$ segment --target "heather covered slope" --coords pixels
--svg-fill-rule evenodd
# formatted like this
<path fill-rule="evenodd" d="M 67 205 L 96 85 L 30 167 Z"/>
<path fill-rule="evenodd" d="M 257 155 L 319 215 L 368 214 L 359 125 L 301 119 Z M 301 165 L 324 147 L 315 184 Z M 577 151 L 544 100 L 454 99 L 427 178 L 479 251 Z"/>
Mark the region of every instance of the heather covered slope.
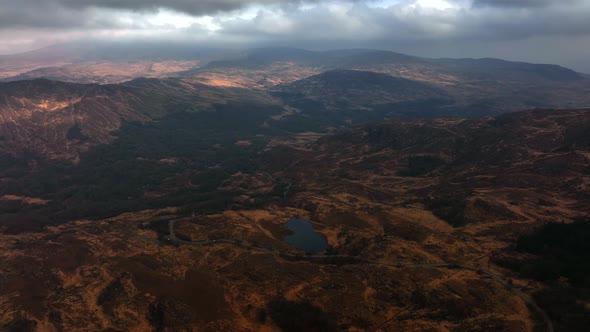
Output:
<path fill-rule="evenodd" d="M 23 161 L 2 159 L 0 262 L 4 282 L 0 287 L 0 325 L 7 330 L 29 325 L 47 331 L 82 329 L 220 329 L 232 326 L 250 330 L 309 329 L 333 330 L 366 329 L 433 331 L 534 331 L 547 329 L 547 324 L 527 298 L 532 295 L 559 331 L 575 331 L 584 324 L 586 284 L 578 282 L 576 270 L 567 270 L 569 259 L 549 270 L 543 264 L 563 255 L 558 239 L 550 239 L 552 246 L 539 251 L 538 241 L 548 236 L 542 225 L 589 217 L 589 110 L 532 110 L 493 118 L 401 120 L 354 127 L 334 134 L 277 132 L 263 123 L 277 111 L 276 106 L 245 108 L 242 104 L 218 106 L 215 112 L 184 112 L 167 115 L 156 121 L 124 124 L 113 142 L 88 149 L 77 164 L 57 164 L 41 159 Z M 291 217 L 307 218 L 329 243 L 325 258 L 307 258 L 284 241 L 284 225 Z M 558 308 L 561 302 L 580 316 L 571 317 Z M 371 262 L 391 262 L 389 266 L 361 263 L 354 257 Z M 138 81 L 130 85 L 152 86 L 158 81 Z M 552 280 L 559 280 L 561 287 L 549 287 Z M 494 277 L 476 270 L 490 271 Z"/>
<path fill-rule="evenodd" d="M 1 101 L 0 112 L 2 120 L 0 129 L 3 142 L 2 151 L 7 152 L 20 152 L 24 150 L 31 150 L 51 157 L 75 157 L 78 152 L 90 144 L 105 143 L 112 141 L 110 133 L 120 127 L 122 121 L 144 121 L 162 112 L 161 105 L 154 105 L 158 97 L 132 88 L 108 86 L 73 84 L 42 80 L 2 83 L 0 87 Z"/>
<path fill-rule="evenodd" d="M 92 41 L 94 42 L 55 45 L 20 54 L 0 55 L 0 80 L 9 81 L 42 78 L 78 83 L 89 83 L 114 84 L 141 77 L 165 78 L 170 77 L 208 62 L 212 58 L 216 58 L 222 54 L 213 49 L 204 49 L 198 46 L 182 45 L 173 42 L 143 43 L 136 43 L 132 46 L 125 43 Z"/>
<path fill-rule="evenodd" d="M 115 140 L 113 133 L 125 123 L 135 122 L 142 123 L 153 121 L 175 112 L 195 112 L 211 110 L 217 105 L 230 103 L 268 105 L 275 104 L 266 94 L 245 89 L 228 89 L 212 87 L 187 80 L 138 79 L 124 84 L 107 85 L 65 83 L 40 79 L 40 80 L 0 83 L 0 150 L 4 153 L 18 154 L 29 153 L 54 159 L 76 160 L 80 153 L 95 145 L 111 143 Z"/>
<path fill-rule="evenodd" d="M 501 217 L 533 220 L 544 219 L 543 213 L 553 215 L 552 208 L 568 211 L 564 220 L 590 211 L 586 195 L 589 189 L 590 147 L 587 134 L 590 130 L 590 110 L 565 110 L 561 111 L 535 110 L 502 115 L 498 117 L 466 120 L 457 119 L 403 120 L 358 127 L 321 139 L 309 147 L 312 152 L 302 152 L 302 158 L 293 169 L 293 174 L 303 181 L 318 182 L 351 183 L 352 187 L 362 188 L 364 179 L 368 179 L 382 189 L 393 188 L 411 201 L 411 193 L 423 199 L 430 197 L 426 205 L 433 204 L 438 199 L 457 200 L 463 210 L 482 197 L 501 201 L 506 215 Z M 461 225 L 472 222 L 480 222 L 491 216 L 471 215 L 466 210 L 454 215 L 442 212 L 443 216 L 451 218 Z M 438 182 L 425 187 L 404 191 L 395 182 L 428 181 L 429 178 Z M 549 202 L 542 212 L 533 207 L 539 202 Z M 389 179 L 395 183 L 388 184 Z"/>
<path fill-rule="evenodd" d="M 102 329 L 219 329 L 234 326 L 249 330 L 312 329 L 330 330 L 365 329 L 436 331 L 545 331 L 547 324 L 527 298 L 532 296 L 553 321 L 556 331 L 575 331 L 584 326 L 586 285 L 575 278 L 578 270 L 567 270 L 569 260 L 548 271 L 543 264 L 562 256 L 559 234 L 572 234 L 568 229 L 549 234 L 541 229 L 546 222 L 566 222 L 588 217 L 590 165 L 588 138 L 589 110 L 532 110 L 493 118 L 402 120 L 355 127 L 331 135 L 307 133 L 278 135 L 270 128 L 258 125 L 275 111 L 252 113 L 228 106 L 216 110 L 234 122 L 216 121 L 216 112 L 187 112 L 163 117 L 159 121 L 127 125 L 118 131 L 115 143 L 90 149 L 77 165 L 39 164 L 23 173 L 31 165 L 3 174 L 1 263 L 4 282 L 0 288 L 0 324 L 6 328 L 33 326 L 41 330 Z M 323 259 L 307 257 L 286 244 L 284 224 L 293 216 L 308 219 L 330 244 Z M 538 240 L 550 237 L 551 246 L 539 250 Z M 373 262 L 392 262 L 390 266 L 360 263 L 354 257 Z M 571 317 L 559 308 L 560 302 L 579 316 Z M 208 241 L 209 245 L 190 245 L 190 241 Z M 549 287 L 552 280 L 559 280 L 561 287 Z M 493 278 L 477 269 L 491 271 Z M 184 242 L 170 240 L 173 234 Z"/>
<path fill-rule="evenodd" d="M 293 141 L 291 146 L 276 148 L 268 157 L 268 165 L 275 165 L 273 176 L 282 175 L 297 184 L 298 191 L 292 199 L 293 204 L 312 212 L 312 219 L 326 222 L 338 253 L 355 254 L 370 252 L 380 258 L 400 255 L 406 258 L 434 254 L 446 261 L 470 262 L 498 270 L 536 298 L 552 319 L 557 331 L 582 331 L 587 323 L 588 284 L 581 276 L 587 269 L 585 248 L 575 232 L 585 232 L 590 210 L 590 147 L 587 134 L 590 130 L 590 109 L 577 110 L 535 110 L 503 115 L 498 117 L 466 120 L 454 119 L 406 120 L 358 127 L 321 138 L 313 143 Z M 399 238 L 418 246 L 399 253 L 399 243 L 389 248 L 380 237 L 370 239 L 361 235 L 369 229 L 379 229 L 384 238 Z M 443 230 L 438 222 L 443 222 L 455 230 Z M 448 242 L 436 238 L 448 235 Z"/>

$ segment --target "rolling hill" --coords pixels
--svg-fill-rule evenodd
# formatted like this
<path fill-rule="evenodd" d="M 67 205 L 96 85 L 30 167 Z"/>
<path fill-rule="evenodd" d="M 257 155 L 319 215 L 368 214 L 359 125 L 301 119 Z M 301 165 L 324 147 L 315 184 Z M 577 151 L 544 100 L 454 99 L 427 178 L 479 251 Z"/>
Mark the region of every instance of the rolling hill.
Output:
<path fill-rule="evenodd" d="M 252 330 L 320 327 L 324 330 L 373 329 L 485 331 L 579 330 L 585 326 L 587 284 L 578 277 L 587 267 L 583 255 L 571 257 L 572 250 L 583 247 L 584 219 L 589 217 L 590 144 L 588 137 L 590 110 L 534 110 L 478 119 L 406 119 L 356 126 L 332 134 L 284 133 L 262 124 L 277 111 L 274 106 L 245 108 L 243 104 L 217 106 L 216 111 L 170 113 L 154 121 L 127 123 L 116 132 L 116 141 L 88 149 L 77 164 L 44 161 L 11 165 L 2 157 L 0 200 L 2 215 L 1 249 L 0 325 L 9 330 L 27 327 L 61 330 L 84 329 L 215 329 L 235 327 Z M 309 220 L 330 246 L 318 257 L 305 255 L 284 243 L 284 224 L 294 216 Z M 179 83 L 140 79 L 131 86 L 175 85 Z M 567 234 L 581 234 L 565 246 Z M 173 234 L 184 242 L 170 240 Z M 92 87 L 74 86 L 84 91 Z"/>
<path fill-rule="evenodd" d="M 0 150 L 5 153 L 22 154 L 27 152 L 54 159 L 77 159 L 80 152 L 86 151 L 90 146 L 114 142 L 113 132 L 119 129 L 124 123 L 135 122 L 143 123 L 155 120 L 171 113 L 187 111 L 192 112 L 211 110 L 217 105 L 230 103 L 257 104 L 269 105 L 275 103 L 266 94 L 246 89 L 226 89 L 204 85 L 186 80 L 139 79 L 118 85 L 106 85 L 67 83 L 40 79 L 36 80 L 0 83 Z"/>
<path fill-rule="evenodd" d="M 589 103 L 590 81 L 587 76 L 559 66 L 547 64 L 534 64 L 487 58 L 479 59 L 446 59 L 424 58 L 387 51 L 363 49 L 322 51 L 312 51 L 290 48 L 263 48 L 240 50 L 206 49 L 195 46 L 170 44 L 166 49 L 147 44 L 131 48 L 118 44 L 106 44 L 102 47 L 87 45 L 64 45 L 18 55 L 0 57 L 0 76 L 5 80 L 16 80 L 44 78 L 77 83 L 119 83 L 141 77 L 166 78 L 170 76 L 190 79 L 211 86 L 269 90 L 332 70 L 353 70 L 374 72 L 434 85 L 443 90 L 454 99 L 453 103 L 431 112 L 422 112 L 421 117 L 430 113 L 436 116 L 472 116 L 491 115 L 531 108 L 572 108 L 587 107 Z"/>

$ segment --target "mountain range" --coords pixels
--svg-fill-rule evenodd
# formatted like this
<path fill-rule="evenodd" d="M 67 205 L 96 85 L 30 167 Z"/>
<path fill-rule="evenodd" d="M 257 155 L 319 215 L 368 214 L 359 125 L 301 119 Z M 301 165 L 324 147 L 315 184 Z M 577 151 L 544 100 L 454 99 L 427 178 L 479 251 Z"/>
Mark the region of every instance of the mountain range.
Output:
<path fill-rule="evenodd" d="M 76 159 L 79 153 L 96 144 L 112 142 L 112 134 L 125 122 L 147 122 L 178 111 L 211 111 L 218 105 L 246 102 L 276 107 L 278 111 L 263 124 L 289 130 L 325 130 L 344 127 L 350 124 L 406 117 L 475 117 L 533 108 L 574 108 L 587 106 L 590 102 L 590 81 L 585 75 L 554 65 L 539 65 L 491 59 L 426 59 L 386 51 L 364 50 L 350 50 L 319 52 L 282 48 L 227 52 L 204 50 L 190 52 L 185 49 L 169 52 L 168 57 L 147 52 L 141 59 L 138 51 L 131 52 L 124 58 L 119 48 L 112 46 L 98 54 L 86 48 L 65 50 L 66 57 L 51 57 L 57 49 L 46 49 L 20 56 L 4 56 L 0 61 L 1 72 L 19 71 L 18 66 L 35 66 L 36 61 L 58 59 L 69 63 L 58 67 L 42 68 L 5 78 L 6 82 L 0 84 L 0 134 L 3 152 L 31 151 L 53 158 Z M 157 67 L 178 60 L 194 62 L 188 70 L 154 72 L 151 79 L 135 77 L 147 74 L 142 70 L 136 71 L 136 65 L 143 66 L 147 60 Z M 108 84 L 96 85 L 112 81 L 108 78 L 122 67 L 130 71 Z M 89 79 L 87 72 L 98 75 L 96 79 Z M 47 78 L 68 83 L 51 82 Z"/>
<path fill-rule="evenodd" d="M 0 57 L 0 331 L 70 331 L 77 330 L 138 331 L 219 330 L 268 331 L 583 331 L 588 325 L 590 200 L 590 77 L 560 66 L 487 59 L 431 59 L 378 50 L 311 51 L 287 48 L 228 50 L 168 45 L 168 50 L 123 45 L 63 45 L 14 56 Z M 305 252 L 285 241 L 292 232 L 284 226 L 292 219 L 304 219 L 327 246 L 318 253 Z"/>

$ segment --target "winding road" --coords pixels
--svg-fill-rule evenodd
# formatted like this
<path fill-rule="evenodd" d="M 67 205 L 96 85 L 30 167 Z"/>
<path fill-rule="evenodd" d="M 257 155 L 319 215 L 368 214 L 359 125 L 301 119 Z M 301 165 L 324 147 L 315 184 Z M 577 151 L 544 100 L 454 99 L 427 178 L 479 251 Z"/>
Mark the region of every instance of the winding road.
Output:
<path fill-rule="evenodd" d="M 400 268 L 411 268 L 415 267 L 422 268 L 441 268 L 460 269 L 472 271 L 485 275 L 495 280 L 519 297 L 539 314 L 545 324 L 547 332 L 555 332 L 550 318 L 544 310 L 538 306 L 534 299 L 515 287 L 501 276 L 490 271 L 478 267 L 454 263 L 413 263 L 391 262 L 378 261 L 366 259 L 358 256 L 342 255 L 298 255 L 265 248 L 248 245 L 236 240 L 228 239 L 222 239 L 206 241 L 186 241 L 179 239 L 176 235 L 174 227 L 176 220 L 170 220 L 168 224 L 169 228 L 169 235 L 167 239 L 172 243 L 177 244 L 199 246 L 210 246 L 223 243 L 237 246 L 243 248 L 267 253 L 276 254 L 282 257 L 305 260 L 322 259 L 326 260 L 337 258 L 344 259 L 362 263 Z"/>

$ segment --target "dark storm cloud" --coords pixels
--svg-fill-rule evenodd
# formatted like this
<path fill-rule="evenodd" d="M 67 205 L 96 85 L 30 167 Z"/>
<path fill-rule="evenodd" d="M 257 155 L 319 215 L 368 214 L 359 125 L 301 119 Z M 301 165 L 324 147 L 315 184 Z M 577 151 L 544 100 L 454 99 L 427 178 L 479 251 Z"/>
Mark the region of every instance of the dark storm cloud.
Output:
<path fill-rule="evenodd" d="M 21 26 L 52 27 L 85 25 L 84 21 L 89 18 L 89 10 L 100 8 L 104 9 L 125 10 L 140 12 L 152 12 L 162 8 L 168 9 L 192 15 L 204 15 L 237 10 L 253 4 L 267 5 L 276 4 L 296 4 L 302 2 L 298 0 L 0 0 L 0 26 Z M 318 2 L 314 0 L 309 2 Z"/>
<path fill-rule="evenodd" d="M 384 8 L 370 8 L 366 5 L 376 0 L 16 0 L 0 0 L 0 28 L 15 28 L 90 29 L 144 28 L 150 24 L 138 17 L 137 21 L 121 20 L 118 13 L 129 12 L 139 15 L 153 13 L 162 8 L 197 16 L 231 12 L 252 5 L 277 5 L 289 8 L 281 13 L 281 18 L 268 20 L 269 13 L 261 14 L 253 20 L 241 22 L 232 21 L 222 24 L 222 31 L 245 33 L 261 33 L 261 37 L 265 37 L 267 31 L 300 34 L 304 37 L 323 36 L 330 39 L 330 32 L 336 39 L 345 31 L 351 37 L 361 35 L 365 38 L 374 38 L 370 32 L 388 33 L 390 38 L 409 37 L 419 38 L 432 37 L 438 38 L 442 35 L 446 37 L 517 38 L 546 33 L 577 33 L 581 30 L 590 30 L 590 25 L 585 22 L 590 12 L 590 0 L 446 0 L 450 3 L 463 4 L 465 10 L 452 13 L 427 13 L 399 9 L 417 0 L 399 0 L 397 5 L 384 13 Z M 312 11 L 301 12 L 296 4 L 305 3 L 326 3 L 354 3 L 356 13 L 345 13 L 349 19 L 363 23 L 350 30 L 351 22 L 342 21 L 324 6 Z M 292 22 L 293 29 L 286 31 L 262 25 L 275 24 L 283 27 L 285 22 Z M 256 39 L 256 34 L 248 36 Z M 322 28 L 327 25 L 328 31 Z"/>
<path fill-rule="evenodd" d="M 119 28 L 125 25 L 134 25 L 131 23 L 123 24 L 116 15 L 106 15 L 94 12 L 91 8 L 87 8 L 74 6 L 67 6 L 57 1 L 47 0 L 0 0 L 0 29 L 5 28 L 45 28 L 54 29 L 105 28 Z"/>
<path fill-rule="evenodd" d="M 590 15 L 590 4 L 575 6 L 565 6 L 546 8 L 529 8 L 525 10 L 512 8 L 487 7 L 481 8 L 466 7 L 448 10 L 417 9 L 406 2 L 387 8 L 375 8 L 359 2 L 345 10 L 335 11 L 327 6 L 318 6 L 311 9 L 293 10 L 280 16 L 272 12 L 262 11 L 253 19 L 236 18 L 223 23 L 220 33 L 240 36 L 244 38 L 258 37 L 273 40 L 322 40 L 326 41 L 343 40 L 351 41 L 374 40 L 394 42 L 405 41 L 484 41 L 515 40 L 548 35 L 578 35 L 590 34 L 590 25 L 587 20 Z"/>
<path fill-rule="evenodd" d="M 160 8 L 166 8 L 190 14 L 197 15 L 210 14 L 235 10 L 254 4 L 263 4 L 300 3 L 300 0 L 102 0 L 55 0 L 67 7 L 74 8 L 99 7 L 106 8 L 136 10 L 138 11 L 147 10 L 154 10 Z"/>
<path fill-rule="evenodd" d="M 582 2 L 585 0 L 474 0 L 473 5 L 476 7 L 486 7 L 484 6 L 493 7 L 520 8 L 534 8 L 545 7 L 555 5 L 573 5 L 573 4 Z"/>
<path fill-rule="evenodd" d="M 68 15 L 71 11 L 46 1 L 32 1 L 26 0 L 20 1 L 0 0 L 0 27 L 9 27 L 13 26 L 28 27 L 59 27 L 78 26 L 81 22 L 79 16 L 72 16 Z"/>
<path fill-rule="evenodd" d="M 98 37 L 109 38 L 169 40 L 225 44 L 270 44 L 277 43 L 297 47 L 337 45 L 341 47 L 370 46 L 380 48 L 402 48 L 408 45 L 422 50 L 441 45 L 448 49 L 455 49 L 465 55 L 476 54 L 486 45 L 507 43 L 522 44 L 529 39 L 543 40 L 530 56 L 535 58 L 546 44 L 547 53 L 557 54 L 552 59 L 559 58 L 558 52 L 567 53 L 569 49 L 563 47 L 563 40 L 585 40 L 590 37 L 590 0 L 165 0 L 0 0 L 0 53 L 33 48 L 51 43 Z M 195 20 L 193 27 L 175 24 L 171 11 L 195 17 L 211 15 L 210 21 Z M 580 57 L 590 57 L 590 50 L 578 44 L 575 48 Z M 168 21 L 154 18 L 167 9 Z M 243 8 L 256 7 L 246 15 L 238 15 Z M 508 53 L 514 47 L 507 46 Z"/>
<path fill-rule="evenodd" d="M 250 5 L 285 5 L 300 4 L 302 0 L 0 0 L 0 27 L 46 27 L 51 28 L 68 27 L 103 27 L 107 28 L 120 26 L 116 17 L 105 17 L 97 18 L 95 9 L 126 10 L 136 12 L 154 12 L 160 9 L 168 9 L 196 16 L 213 14 L 241 9 Z M 320 0 L 313 0 L 305 2 L 317 2 Z"/>

